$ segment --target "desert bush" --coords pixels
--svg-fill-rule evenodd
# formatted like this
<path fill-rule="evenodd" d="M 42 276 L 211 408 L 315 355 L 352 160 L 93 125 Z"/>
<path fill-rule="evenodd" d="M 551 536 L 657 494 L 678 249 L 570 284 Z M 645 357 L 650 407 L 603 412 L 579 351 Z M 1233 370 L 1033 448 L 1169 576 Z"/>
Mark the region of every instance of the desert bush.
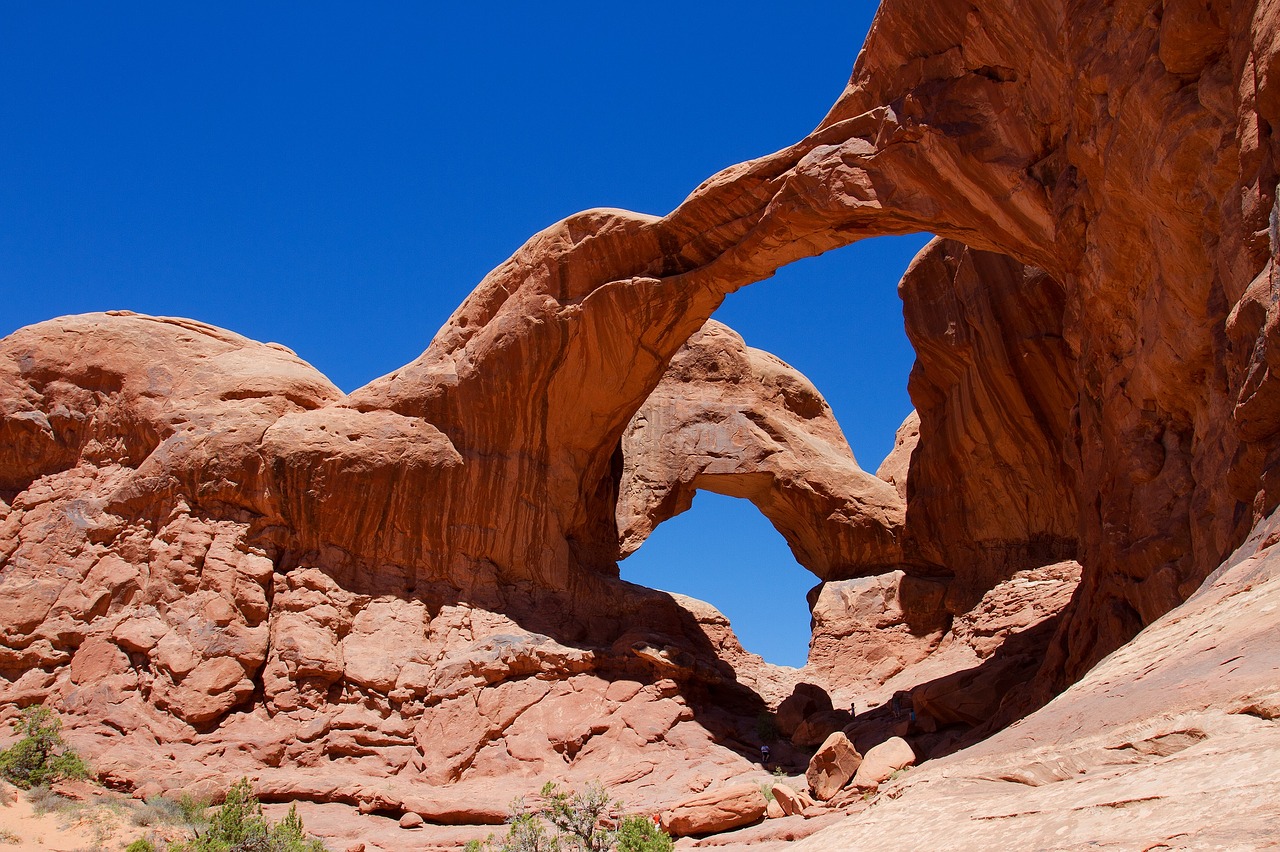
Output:
<path fill-rule="evenodd" d="M 81 759 L 65 742 L 60 735 L 61 721 L 48 707 L 32 706 L 23 710 L 18 720 L 14 721 L 14 731 L 23 737 L 16 744 L 0 752 L 0 777 L 23 789 L 46 785 L 58 780 L 83 778 L 88 776 L 87 767 Z"/>
<path fill-rule="evenodd" d="M 672 852 L 674 845 L 672 838 L 663 831 L 650 819 L 637 815 L 632 815 L 623 819 L 616 836 L 616 852 Z"/>
<path fill-rule="evenodd" d="M 272 825 L 264 816 L 261 805 L 253 794 L 247 778 L 243 778 L 232 785 L 223 804 L 210 816 L 207 827 L 193 840 L 171 846 L 169 852 L 325 852 L 326 848 L 321 841 L 308 837 L 294 805 L 281 823 Z"/>
<path fill-rule="evenodd" d="M 499 844 L 492 835 L 485 841 L 470 840 L 465 847 L 466 852 L 670 852 L 673 848 L 672 839 L 646 818 L 632 815 L 618 820 L 622 802 L 613 799 L 600 782 L 593 782 L 581 791 L 562 790 L 553 783 L 545 784 L 538 795 L 539 805 L 531 810 L 521 798 L 513 803 L 508 832 Z M 546 823 L 554 829 L 554 833 L 547 831 Z"/>
<path fill-rule="evenodd" d="M 130 843 L 125 849 L 125 852 L 158 852 L 156 846 L 149 840 L 145 838 L 139 838 Z"/>
<path fill-rule="evenodd" d="M 156 803 L 157 807 L 170 808 L 176 808 L 178 820 L 192 827 L 200 827 L 209 821 L 207 813 L 211 803 L 207 797 L 201 796 L 194 796 L 184 792 L 176 802 L 166 798 L 162 798 Z"/>
<path fill-rule="evenodd" d="M 607 852 L 612 848 L 616 832 L 614 828 L 621 802 L 613 800 L 600 782 L 593 782 L 580 792 L 560 790 L 554 783 L 548 782 L 539 793 L 544 803 L 540 814 L 558 830 L 558 839 L 569 849 L 577 849 L 583 852 Z"/>
<path fill-rule="evenodd" d="M 27 798 L 37 814 L 54 813 L 64 812 L 76 805 L 72 800 L 53 792 L 51 788 L 45 785 L 39 785 L 31 788 L 27 793 Z"/>
<path fill-rule="evenodd" d="M 176 800 L 161 796 L 148 797 L 143 804 L 133 806 L 130 820 L 134 826 L 145 827 L 159 824 L 168 825 L 184 824 L 195 828 L 207 822 L 204 813 L 208 805 L 207 801 L 198 801 L 184 794 L 183 800 Z"/>

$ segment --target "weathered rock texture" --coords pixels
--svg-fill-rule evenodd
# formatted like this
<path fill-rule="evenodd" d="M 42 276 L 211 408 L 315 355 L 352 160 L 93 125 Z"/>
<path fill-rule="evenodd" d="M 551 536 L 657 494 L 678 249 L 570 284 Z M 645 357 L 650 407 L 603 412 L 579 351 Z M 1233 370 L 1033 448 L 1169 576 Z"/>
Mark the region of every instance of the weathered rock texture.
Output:
<path fill-rule="evenodd" d="M 887 836 L 905 848 L 1084 848 L 1259 849 L 1273 847 L 1280 768 L 1270 757 L 1280 745 L 1280 561 L 1278 524 L 1273 517 L 1188 602 L 1159 620 L 1043 709 L 978 745 L 944 759 L 923 764 L 895 781 L 864 812 L 794 848 L 805 851 L 875 848 Z"/>
<path fill-rule="evenodd" d="M 657 434 L 641 442 L 658 454 L 637 494 L 676 494 L 671 507 L 635 502 L 641 531 L 700 484 L 754 497 L 824 578 L 897 570 L 945 584 L 943 615 L 959 620 L 1005 580 L 1074 551 L 1083 573 L 1025 706 L 1045 700 L 1190 595 L 1280 498 L 1280 384 L 1273 369 L 1280 331 L 1275 275 L 1280 26 L 1272 3 L 1192 0 L 1034 3 L 885 0 L 847 88 L 815 132 L 789 148 L 714 175 L 667 217 L 589 210 L 541 232 L 482 281 L 417 360 L 345 397 L 288 352 L 188 321 L 104 314 L 38 324 L 0 341 L 0 672 L 7 706 L 50 700 L 72 715 L 80 742 L 113 781 L 174 787 L 199 781 L 170 759 L 174 752 L 254 775 L 277 794 L 419 813 L 439 822 L 495 819 L 481 788 L 496 775 L 579 775 L 610 764 L 638 802 L 704 789 L 741 774 L 755 744 L 740 725 L 762 709 L 763 674 L 715 614 L 617 581 L 618 515 L 628 425 L 726 294 L 794 260 L 880 234 L 929 231 L 964 244 L 934 243 L 909 274 L 902 296 L 921 361 L 912 381 L 921 420 L 905 486 L 907 514 L 898 536 L 901 486 L 823 470 L 810 496 L 793 460 L 842 456 L 841 443 L 795 374 L 741 347 L 730 360 L 741 382 L 715 381 L 692 346 L 685 376 L 715 399 L 702 422 L 659 394 L 655 416 L 680 426 L 669 452 Z M 1246 655 L 1233 671 L 1186 673 L 1225 695 L 1257 673 Z M 1269 712 L 1232 717 L 1242 735 L 1268 737 Z M 951 700 L 972 721 L 1006 709 Z M 851 505 L 864 507 L 819 525 L 817 507 Z M 760 429 L 721 443 L 738 413 Z M 1120 655 L 1116 677 L 1153 681 Z M 641 759 L 640 753 L 696 754 L 692 762 Z M 713 436 L 724 457 L 701 452 L 700 436 Z M 1009 682 L 984 662 L 979 671 L 1002 689 Z M 351 781 L 355 777 L 398 776 L 375 786 Z"/>
<path fill-rule="evenodd" d="M 1001 255 L 969 249 L 954 241 L 934 240 L 915 259 L 900 284 L 908 336 L 918 356 L 908 389 L 917 408 L 919 433 L 910 460 L 906 537 L 907 561 L 934 567 L 931 573 L 956 575 L 950 589 L 952 611 L 962 611 L 994 584 L 1019 570 L 1076 556 L 1078 527 L 1075 477 L 1068 461 L 1068 428 L 1074 400 L 1075 359 L 1062 335 L 1065 291 L 1045 273 Z M 906 446 L 913 424 L 908 420 L 898 446 Z"/>

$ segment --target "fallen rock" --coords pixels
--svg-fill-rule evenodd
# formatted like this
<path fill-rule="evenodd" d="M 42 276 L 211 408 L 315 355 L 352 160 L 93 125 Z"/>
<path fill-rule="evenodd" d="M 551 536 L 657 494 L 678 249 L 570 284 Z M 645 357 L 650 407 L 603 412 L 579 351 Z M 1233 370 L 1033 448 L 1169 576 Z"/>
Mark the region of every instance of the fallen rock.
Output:
<path fill-rule="evenodd" d="M 775 784 L 771 789 L 775 800 L 779 805 L 785 816 L 792 816 L 800 813 L 815 804 L 814 800 L 804 792 L 797 791 L 785 784 Z"/>
<path fill-rule="evenodd" d="M 864 757 L 853 778 L 853 785 L 859 789 L 875 789 L 895 772 L 915 764 L 916 756 L 910 745 L 901 737 L 893 737 L 869 750 Z"/>
<path fill-rule="evenodd" d="M 806 777 L 815 798 L 825 801 L 831 799 L 845 786 L 858 770 L 863 759 L 846 735 L 842 732 L 835 732 L 828 737 L 811 760 L 806 773 Z"/>
<path fill-rule="evenodd" d="M 712 834 L 756 823 L 765 817 L 768 803 L 759 786 L 753 783 L 748 783 L 710 791 L 685 800 L 660 814 L 660 824 L 664 831 L 678 837 Z"/>
<path fill-rule="evenodd" d="M 413 812 L 407 812 L 401 816 L 399 823 L 400 827 L 404 829 L 411 829 L 418 828 L 424 825 L 424 820 L 422 816 Z"/>

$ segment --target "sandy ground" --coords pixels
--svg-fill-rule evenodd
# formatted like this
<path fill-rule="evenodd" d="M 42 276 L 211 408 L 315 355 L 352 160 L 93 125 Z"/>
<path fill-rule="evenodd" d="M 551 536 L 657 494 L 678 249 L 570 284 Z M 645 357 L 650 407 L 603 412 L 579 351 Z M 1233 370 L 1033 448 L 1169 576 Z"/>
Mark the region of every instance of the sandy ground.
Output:
<path fill-rule="evenodd" d="M 99 846 L 112 849 L 100 835 L 108 829 L 107 818 L 115 816 L 106 808 L 88 808 L 76 818 L 50 813 L 39 815 L 26 797 L 13 787 L 0 782 L 0 799 L 5 803 L 0 809 L 0 850 L 16 852 L 74 852 Z M 116 819 L 114 834 L 120 834 L 120 820 Z M 89 816 L 90 810 L 103 812 L 101 816 Z M 123 847 L 127 841 L 117 844 Z"/>
<path fill-rule="evenodd" d="M 56 787 L 64 796 L 53 811 L 39 813 L 26 792 L 0 781 L 0 852 L 118 852 L 135 840 L 146 837 L 156 843 L 157 848 L 164 848 L 164 842 L 190 837 L 188 830 L 183 826 L 154 824 L 147 826 L 136 825 L 132 819 L 143 803 L 85 782 L 70 782 Z"/>

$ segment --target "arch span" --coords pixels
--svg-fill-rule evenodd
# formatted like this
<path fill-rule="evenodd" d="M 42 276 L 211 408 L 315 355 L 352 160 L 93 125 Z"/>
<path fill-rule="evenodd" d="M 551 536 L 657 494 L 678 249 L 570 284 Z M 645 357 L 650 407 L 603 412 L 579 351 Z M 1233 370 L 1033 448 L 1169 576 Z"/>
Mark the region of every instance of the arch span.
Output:
<path fill-rule="evenodd" d="M 886 570 L 902 562 L 901 536 L 906 504 L 894 486 L 862 470 L 823 396 L 801 373 L 767 352 L 747 346 L 740 335 L 711 319 L 677 352 L 660 383 L 632 419 L 622 439 L 623 468 L 617 514 L 623 556 L 636 550 L 658 524 L 690 508 L 697 489 L 750 500 L 785 538 L 798 563 L 826 581 Z"/>

